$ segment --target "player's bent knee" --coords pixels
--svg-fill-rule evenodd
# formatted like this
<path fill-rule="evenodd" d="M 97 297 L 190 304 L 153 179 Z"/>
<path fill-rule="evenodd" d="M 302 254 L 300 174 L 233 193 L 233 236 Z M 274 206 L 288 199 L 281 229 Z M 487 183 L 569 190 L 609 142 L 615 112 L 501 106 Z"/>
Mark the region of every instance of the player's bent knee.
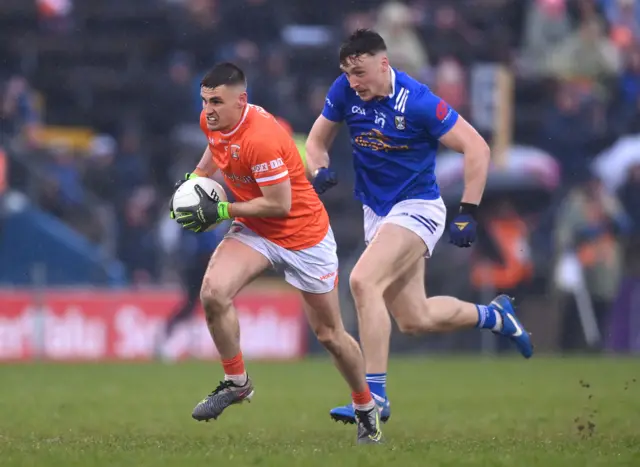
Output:
<path fill-rule="evenodd" d="M 373 289 L 372 283 L 365 272 L 361 272 L 357 269 L 354 269 L 351 274 L 349 279 L 350 289 L 352 294 L 356 300 L 361 299 L 371 293 Z"/>
<path fill-rule="evenodd" d="M 327 349 L 331 353 L 336 355 L 339 351 L 339 337 L 340 331 L 336 328 L 332 326 L 323 325 L 319 325 L 314 328 L 314 332 L 318 340 L 323 347 Z"/>
<path fill-rule="evenodd" d="M 207 318 L 223 312 L 230 307 L 233 298 L 230 293 L 226 290 L 224 286 L 215 283 L 214 281 L 204 279 L 200 295 L 201 302 L 205 311 Z"/>

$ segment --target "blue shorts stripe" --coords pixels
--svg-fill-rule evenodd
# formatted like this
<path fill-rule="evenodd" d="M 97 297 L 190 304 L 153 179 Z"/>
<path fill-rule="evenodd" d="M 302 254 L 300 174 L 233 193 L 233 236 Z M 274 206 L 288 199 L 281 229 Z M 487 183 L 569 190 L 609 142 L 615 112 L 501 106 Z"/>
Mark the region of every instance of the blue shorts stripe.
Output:
<path fill-rule="evenodd" d="M 435 232 L 435 228 L 434 228 L 424 220 L 420 217 L 416 215 L 412 214 L 409 216 L 424 226 L 429 232 L 433 234 Z"/>

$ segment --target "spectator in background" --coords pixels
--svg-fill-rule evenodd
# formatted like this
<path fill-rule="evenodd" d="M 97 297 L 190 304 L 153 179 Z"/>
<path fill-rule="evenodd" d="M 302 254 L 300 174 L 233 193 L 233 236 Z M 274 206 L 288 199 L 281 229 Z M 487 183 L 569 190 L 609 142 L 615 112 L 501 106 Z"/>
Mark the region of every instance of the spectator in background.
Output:
<path fill-rule="evenodd" d="M 629 167 L 627 179 L 624 184 L 618 189 L 618 194 L 624 208 L 630 217 L 634 234 L 636 236 L 640 239 L 640 163 L 637 163 Z"/>
<path fill-rule="evenodd" d="M 45 164 L 39 189 L 40 204 L 43 208 L 64 221 L 77 231 L 92 241 L 98 241 L 101 235 L 100 228 L 94 213 L 87 204 L 87 194 L 82 179 L 82 171 L 76 154 L 66 144 L 62 143 L 52 148 L 49 161 Z"/>
<path fill-rule="evenodd" d="M 613 77 L 619 72 L 621 63 L 619 51 L 605 34 L 602 24 L 597 19 L 589 19 L 580 24 L 577 31 L 564 40 L 552 53 L 548 65 L 548 71 L 557 78 L 567 80 L 586 81 L 594 84 L 598 84 L 602 87 L 607 87 L 607 80 Z"/>
<path fill-rule="evenodd" d="M 597 21 L 604 25 L 606 22 L 606 18 L 604 9 L 602 5 L 602 0 L 568 0 L 567 2 L 569 15 L 572 22 L 572 27 L 577 28 L 584 23 L 593 20 Z"/>
<path fill-rule="evenodd" d="M 447 56 L 441 59 L 435 68 L 433 82 L 434 93 L 443 99 L 454 108 L 462 115 L 468 115 L 468 97 L 467 92 L 468 86 L 466 72 L 461 63 L 455 57 Z"/>
<path fill-rule="evenodd" d="M 625 182 L 618 190 L 618 195 L 626 211 L 629 215 L 632 223 L 630 241 L 627 246 L 625 257 L 628 270 L 631 274 L 640 275 L 640 163 L 637 163 L 629 168 L 628 176 Z"/>
<path fill-rule="evenodd" d="M 626 49 L 633 46 L 640 38 L 640 26 L 638 14 L 639 10 L 635 0 L 610 0 L 607 4 L 611 6 L 606 10 L 607 18 L 611 26 L 610 31 L 610 35 L 611 39 L 616 46 L 621 49 Z"/>
<path fill-rule="evenodd" d="M 36 0 L 41 27 L 47 31 L 64 34 L 69 33 L 73 27 L 73 20 L 72 16 L 73 8 L 73 0 Z"/>
<path fill-rule="evenodd" d="M 279 39 L 281 27 L 283 27 L 281 9 L 277 8 L 272 0 L 236 0 L 232 1 L 224 1 L 220 3 L 221 14 L 231 26 L 225 35 L 225 40 L 234 42 L 242 40 L 248 40 L 263 47 L 267 48 L 275 41 Z"/>
<path fill-rule="evenodd" d="M 560 83 L 555 92 L 554 100 L 546 111 L 542 120 L 541 136 L 539 142 L 540 147 L 550 153 L 559 161 L 564 182 L 568 185 L 579 177 L 593 154 L 592 142 L 598 133 L 597 122 L 594 112 L 595 104 L 592 100 L 582 99 L 580 91 L 568 83 Z"/>
<path fill-rule="evenodd" d="M 484 36 L 467 22 L 463 15 L 451 4 L 443 4 L 436 7 L 432 20 L 427 25 L 424 36 L 425 42 L 429 47 L 429 58 L 432 63 L 437 63 L 443 56 L 453 56 L 466 66 L 470 64 L 474 56 L 480 51 L 491 47 L 483 40 Z"/>
<path fill-rule="evenodd" d="M 429 64 L 426 50 L 415 31 L 410 9 L 404 4 L 394 0 L 383 5 L 379 10 L 376 28 L 377 32 L 383 37 L 387 46 L 389 56 L 397 68 L 419 79 L 427 73 Z"/>
<path fill-rule="evenodd" d="M 586 173 L 585 181 L 571 191 L 561 205 L 556 218 L 556 250 L 559 254 L 574 250 L 583 270 L 586 288 L 590 295 L 599 329 L 604 330 L 612 302 L 616 297 L 622 276 L 623 259 L 622 252 L 621 235 L 628 229 L 629 221 L 618 199 L 613 195 L 607 192 L 600 180 L 591 173 Z M 571 303 L 564 316 L 564 348 L 575 349 L 585 346 L 578 330 L 581 329 L 576 303 Z"/>
<path fill-rule="evenodd" d="M 154 91 L 155 95 L 152 108 L 154 113 L 167 112 L 172 115 L 171 124 L 179 124 L 192 123 L 194 119 L 197 119 L 202 109 L 202 103 L 200 95 L 200 77 L 195 73 L 193 57 L 189 52 L 177 51 L 170 55 L 166 79 L 157 80 Z M 154 118 L 155 126 L 162 125 L 166 120 L 161 117 Z"/>
<path fill-rule="evenodd" d="M 353 11 L 345 16 L 342 22 L 342 30 L 343 36 L 349 36 L 354 31 L 358 29 L 373 29 L 376 25 L 375 20 L 376 16 L 373 11 L 362 10 L 358 11 Z"/>
<path fill-rule="evenodd" d="M 86 186 L 91 187 L 92 191 L 100 198 L 106 201 L 112 202 L 116 199 L 117 186 L 114 165 L 117 149 L 117 144 L 114 138 L 105 134 L 94 137 L 85 165 L 84 181 Z"/>
<path fill-rule="evenodd" d="M 21 76 L 16 74 L 9 78 L 4 87 L 0 93 L 0 119 L 3 123 L 0 127 L 0 136 L 8 138 L 20 137 L 27 147 L 32 149 L 38 146 L 38 130 L 40 127 L 40 117 L 35 105 L 33 93 L 26 79 Z"/>
<path fill-rule="evenodd" d="M 550 50 L 556 47 L 568 38 L 571 33 L 571 27 L 565 0 L 531 0 L 529 4 L 526 19 L 523 46 L 523 71 L 530 76 L 535 76 L 545 71 Z"/>
<path fill-rule="evenodd" d="M 150 186 L 141 186 L 134 189 L 125 201 L 119 216 L 118 257 L 122 259 L 129 279 L 134 286 L 149 284 L 157 277 L 157 254 L 158 250 L 154 229 L 154 220 L 158 201 L 155 189 Z"/>
<path fill-rule="evenodd" d="M 634 133 L 640 131 L 640 47 L 636 45 L 632 48 L 628 50 L 624 58 L 624 67 L 618 82 L 618 92 L 617 99 L 612 107 L 610 119 L 616 131 L 616 134 Z"/>
<path fill-rule="evenodd" d="M 184 0 L 184 6 L 177 7 L 173 13 L 172 23 L 174 27 L 173 37 L 173 43 L 177 49 L 190 51 L 194 57 L 194 67 L 197 72 L 205 69 L 216 59 L 215 52 L 218 45 L 225 42 L 227 37 L 225 25 L 221 18 L 220 11 L 220 2 L 216 0 Z"/>
<path fill-rule="evenodd" d="M 85 200 L 85 192 L 81 177 L 81 173 L 77 159 L 70 148 L 63 144 L 59 144 L 50 151 L 51 158 L 46 167 L 46 177 L 50 183 L 51 191 L 48 198 L 51 211 L 59 217 L 65 218 L 72 215 L 73 212 L 81 207 Z"/>
<path fill-rule="evenodd" d="M 280 48 L 273 48 L 267 51 L 263 64 L 264 70 L 259 79 L 253 82 L 251 88 L 251 102 L 265 108 L 272 109 L 273 113 L 281 116 L 293 121 L 299 121 L 304 113 L 304 106 L 291 105 L 291 102 L 295 102 L 297 98 L 298 85 L 295 73 L 292 73 L 289 64 L 289 59 L 285 51 Z"/>
<path fill-rule="evenodd" d="M 134 190 L 149 183 L 150 179 L 149 169 L 146 158 L 142 153 L 141 140 L 141 135 L 139 131 L 131 126 L 127 126 L 121 134 L 119 144 L 119 150 L 114 163 L 114 172 L 117 196 L 126 197 Z"/>
<path fill-rule="evenodd" d="M 140 136 L 135 129 L 129 128 L 122 133 L 119 145 L 110 135 L 101 135 L 95 138 L 92 147 L 91 153 L 88 159 L 85 172 L 86 185 L 91 187 L 93 192 L 101 198 L 120 205 L 126 201 L 136 189 L 149 182 L 149 170 L 145 159 L 140 151 Z"/>

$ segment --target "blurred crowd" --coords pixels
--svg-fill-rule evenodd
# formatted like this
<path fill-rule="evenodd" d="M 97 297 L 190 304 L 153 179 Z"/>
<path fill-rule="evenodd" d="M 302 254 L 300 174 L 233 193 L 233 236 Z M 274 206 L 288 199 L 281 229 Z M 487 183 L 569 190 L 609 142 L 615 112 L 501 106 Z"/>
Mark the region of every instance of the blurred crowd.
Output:
<path fill-rule="evenodd" d="M 232 60 L 248 72 L 250 101 L 262 106 L 288 123 L 301 141 L 322 108 L 327 88 L 338 74 L 337 47 L 341 40 L 358 26 L 376 28 L 386 40 L 392 64 L 428 84 L 492 141 L 494 127 L 486 118 L 487 90 L 482 84 L 487 65 L 505 66 L 515 79 L 512 144 L 536 147 L 554 158 L 560 169 L 560 181 L 544 204 L 531 212 L 531 197 L 498 196 L 484 211 L 487 245 L 479 247 L 469 281 L 479 294 L 490 277 L 493 289 L 512 290 L 542 281 L 538 286 L 548 291 L 550 272 L 564 255 L 575 254 L 585 269 L 589 289 L 598 309 L 606 310 L 615 297 L 623 275 L 639 268 L 628 251 L 637 251 L 640 221 L 640 142 L 629 140 L 621 171 L 615 182 L 605 183 L 607 166 L 593 171 L 591 162 L 628 136 L 640 133 L 640 1 L 634 0 L 308 0 L 301 2 L 286 0 L 39 0 L 34 3 L 7 0 L 8 11 L 0 14 L 0 60 L 5 64 L 0 77 L 1 157 L 30 175 L 8 179 L 19 188 L 30 180 L 29 193 L 38 204 L 122 260 L 133 283 L 161 283 L 174 278 L 171 258 L 191 244 L 167 220 L 166 204 L 175 180 L 199 159 L 205 142 L 197 127 L 200 105 L 198 79 L 215 61 Z M 342 133 L 332 155 L 343 182 L 325 198 L 343 258 L 348 258 L 361 244 L 360 208 L 350 197 L 352 175 L 348 137 Z M 44 126 L 87 126 L 97 133 L 82 150 L 62 142 L 43 143 Z"/>

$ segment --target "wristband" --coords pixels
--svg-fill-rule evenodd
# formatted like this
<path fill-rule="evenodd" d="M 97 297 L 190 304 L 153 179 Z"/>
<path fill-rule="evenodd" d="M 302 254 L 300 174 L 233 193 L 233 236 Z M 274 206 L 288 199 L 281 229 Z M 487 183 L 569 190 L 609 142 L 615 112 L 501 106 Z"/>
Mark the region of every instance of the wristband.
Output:
<path fill-rule="evenodd" d="M 459 214 L 467 214 L 471 216 L 471 217 L 475 219 L 478 207 L 479 206 L 474 204 L 462 202 L 460 204 Z"/>
<path fill-rule="evenodd" d="M 227 220 L 231 218 L 229 214 L 229 202 L 220 202 L 219 201 L 217 210 L 218 214 L 218 221 Z"/>
<path fill-rule="evenodd" d="M 191 173 L 189 178 L 205 177 L 209 177 L 209 174 L 204 170 L 199 167 L 196 167 L 194 171 Z"/>

